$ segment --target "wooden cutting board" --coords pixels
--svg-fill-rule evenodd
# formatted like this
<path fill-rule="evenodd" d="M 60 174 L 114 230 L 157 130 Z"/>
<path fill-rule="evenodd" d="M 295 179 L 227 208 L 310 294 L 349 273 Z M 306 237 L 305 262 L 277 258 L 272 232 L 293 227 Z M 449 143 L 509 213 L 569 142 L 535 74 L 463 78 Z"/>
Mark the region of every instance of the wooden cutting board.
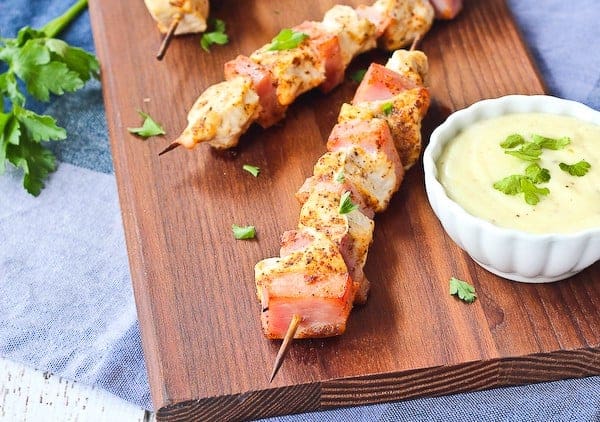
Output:
<path fill-rule="evenodd" d="M 325 142 L 343 102 L 350 100 L 357 85 L 349 80 L 328 96 L 314 91 L 297 100 L 282 123 L 265 131 L 253 126 L 235 150 L 218 153 L 203 145 L 191 152 L 179 149 L 164 156 L 157 155 L 185 126 L 188 108 L 206 87 L 221 80 L 223 63 L 239 54 L 248 54 L 269 41 L 281 29 L 308 19 L 319 20 L 335 1 L 216 1 L 211 15 L 226 20 L 230 43 L 206 53 L 198 46 L 199 36 L 176 38 L 162 63 L 153 58 L 162 40 L 142 1 L 92 0 L 90 5 L 93 33 L 102 68 L 104 99 L 132 276 L 152 397 L 159 419 L 233 420 L 379 402 L 600 374 L 600 264 L 596 264 L 571 279 L 551 284 L 531 285 L 507 281 L 482 270 L 446 236 L 427 202 L 421 166 L 411 169 L 387 211 L 376 217 L 375 237 L 365 270 L 373 285 L 367 305 L 353 309 L 346 333 L 338 338 L 295 342 L 273 384 L 267 379 L 280 343 L 262 337 L 252 268 L 257 261 L 278 254 L 280 234 L 296 225 L 300 207 L 293 196 L 325 149 Z M 448 113 L 481 99 L 513 93 L 543 94 L 544 85 L 503 0 L 471 1 L 457 20 L 437 23 L 420 46 L 430 58 L 432 105 L 424 126 L 424 141 Z M 144 141 L 129 134 L 126 128 L 140 124 L 137 108 L 146 111 L 165 126 L 168 136 Z M 448 295 L 448 280 L 452 275 L 475 284 L 479 297 L 471 306 Z M 233 224 L 257 226 L 257 240 L 235 241 L 230 230 Z M 374 51 L 353 62 L 349 72 L 366 67 L 370 61 L 386 62 L 387 53 Z M 247 163 L 261 167 L 258 179 L 241 169 Z M 353 6 L 367 1 L 344 1 Z"/>

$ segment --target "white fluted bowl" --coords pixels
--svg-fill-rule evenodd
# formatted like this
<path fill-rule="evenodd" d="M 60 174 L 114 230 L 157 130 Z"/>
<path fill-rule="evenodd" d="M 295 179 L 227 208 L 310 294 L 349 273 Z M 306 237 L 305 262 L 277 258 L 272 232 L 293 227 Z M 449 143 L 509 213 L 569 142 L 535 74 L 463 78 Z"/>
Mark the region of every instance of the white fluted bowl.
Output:
<path fill-rule="evenodd" d="M 507 114 L 537 112 L 555 114 L 573 117 L 586 122 L 600 125 L 600 113 L 580 103 L 544 95 L 531 96 L 519 95 L 512 95 L 493 99 L 483 100 L 450 115 L 445 122 L 435 129 L 425 150 L 423 158 L 426 190 L 429 202 L 447 234 L 482 267 L 495 274 L 510 280 L 535 283 L 550 282 L 564 279 L 574 275 L 600 259 L 600 227 L 585 230 L 568 234 L 535 234 L 497 226 L 485 220 L 471 215 L 449 197 L 439 180 L 436 163 L 442 152 L 445 145 L 450 141 L 463 129 L 478 121 Z"/>

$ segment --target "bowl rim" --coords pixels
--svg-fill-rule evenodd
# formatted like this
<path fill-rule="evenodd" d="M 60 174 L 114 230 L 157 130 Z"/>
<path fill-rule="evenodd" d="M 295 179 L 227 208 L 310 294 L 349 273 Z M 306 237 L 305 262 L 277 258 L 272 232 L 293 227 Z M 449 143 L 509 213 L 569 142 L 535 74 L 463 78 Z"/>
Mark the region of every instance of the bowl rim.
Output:
<path fill-rule="evenodd" d="M 430 204 L 434 209 L 432 197 L 440 198 L 453 214 L 466 221 L 496 235 L 520 237 L 525 237 L 538 241 L 574 240 L 581 237 L 600 236 L 600 227 L 593 227 L 569 233 L 552 232 L 548 233 L 534 233 L 512 228 L 499 226 L 468 212 L 459 204 L 448 196 L 446 190 L 438 179 L 438 172 L 436 161 L 443 148 L 455 135 L 451 135 L 446 132 L 457 133 L 468 125 L 474 122 L 508 114 L 531 113 L 545 113 L 578 118 L 583 121 L 600 126 L 600 112 L 582 103 L 549 95 L 530 95 L 514 94 L 493 98 L 483 99 L 450 114 L 431 134 L 423 155 L 423 163 L 426 191 Z M 485 110 L 501 110 L 496 116 L 480 116 L 466 124 L 467 117 Z M 563 113 L 542 110 L 543 107 L 560 107 Z M 517 105 L 521 107 L 526 106 L 534 108 L 530 110 L 513 110 Z M 584 114 L 584 118 L 580 118 L 580 114 Z"/>

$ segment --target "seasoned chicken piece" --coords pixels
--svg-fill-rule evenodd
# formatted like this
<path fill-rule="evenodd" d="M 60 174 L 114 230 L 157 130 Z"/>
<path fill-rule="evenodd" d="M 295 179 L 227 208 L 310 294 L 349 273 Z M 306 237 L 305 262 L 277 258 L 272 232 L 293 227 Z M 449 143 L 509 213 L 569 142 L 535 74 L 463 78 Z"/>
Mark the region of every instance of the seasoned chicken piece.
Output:
<path fill-rule="evenodd" d="M 378 0 L 369 8 L 362 8 L 362 14 L 368 16 L 379 24 L 379 28 L 384 28 L 378 42 L 381 47 L 390 50 L 394 50 L 410 44 L 416 39 L 421 38 L 430 28 L 433 22 L 434 16 L 434 9 L 428 0 Z"/>
<path fill-rule="evenodd" d="M 354 296 L 354 286 L 343 258 L 334 242 L 314 229 L 305 228 L 300 230 L 286 232 L 282 237 L 282 250 L 281 257 L 264 259 L 255 265 L 255 279 L 258 297 L 262 307 L 261 322 L 265 336 L 272 339 L 279 339 L 284 337 L 293 315 L 296 314 L 302 317 L 294 338 L 328 337 L 342 334 L 345 330 L 347 319 L 351 309 Z"/>
<path fill-rule="evenodd" d="M 413 88 L 402 92 L 386 100 L 365 101 L 354 104 L 344 104 L 338 117 L 338 121 L 342 122 L 360 119 L 367 121 L 376 118 L 385 120 L 389 126 L 396 149 L 406 170 L 412 166 L 418 159 L 421 149 L 421 121 L 428 109 L 430 98 L 428 90 L 424 88 Z"/>
<path fill-rule="evenodd" d="M 318 86 L 325 81 L 325 65 L 323 60 L 319 53 L 308 40 L 304 40 L 298 47 L 285 50 L 269 50 L 270 44 L 265 45 L 250 56 L 250 59 L 268 69 L 276 82 L 276 94 L 279 104 L 283 106 L 289 106 L 298 96 L 307 91 Z"/>
<path fill-rule="evenodd" d="M 438 19 L 452 19 L 461 11 L 462 7 L 462 0 L 430 0 L 435 10 L 435 17 Z"/>
<path fill-rule="evenodd" d="M 167 33 L 170 26 L 175 20 L 180 19 L 179 23 L 175 31 L 175 35 L 203 32 L 206 30 L 206 20 L 209 14 L 209 0 L 144 0 L 147 8 L 152 16 L 157 22 L 158 29 L 163 33 Z"/>
<path fill-rule="evenodd" d="M 345 214 L 340 214 L 339 209 L 342 196 L 345 192 L 350 192 L 343 182 L 331 181 L 320 181 L 314 185 L 300 212 L 299 229 L 310 227 L 324 234 L 338 246 L 353 282 L 356 293 L 354 303 L 362 304 L 366 302 L 369 286 L 369 282 L 365 276 L 363 270 L 367 257 L 368 250 L 373 238 L 374 223 L 372 219 L 366 216 L 358 209 Z M 349 196 L 353 203 L 361 201 L 360 195 Z"/>
<path fill-rule="evenodd" d="M 188 148 L 193 148 L 197 143 L 208 141 L 211 146 L 219 149 L 232 147 L 237 144 L 239 137 L 246 131 L 248 127 L 257 117 L 259 110 L 259 97 L 253 89 L 251 81 L 242 77 L 238 77 L 219 83 L 208 88 L 197 100 L 188 114 L 188 125 L 176 142 Z"/>
<path fill-rule="evenodd" d="M 226 81 L 240 76 L 245 77 L 251 80 L 253 89 L 259 97 L 260 108 L 257 121 L 263 128 L 269 127 L 284 117 L 287 107 L 279 104 L 276 91 L 277 83 L 268 69 L 245 56 L 241 55 L 225 64 L 224 69 Z"/>
<path fill-rule="evenodd" d="M 371 64 L 357 91 L 352 103 L 343 105 L 338 118 L 339 122 L 351 121 L 358 119 L 369 121 L 374 118 L 379 118 L 386 121 L 390 129 L 395 145 L 405 169 L 410 168 L 418 159 L 421 149 L 421 121 L 428 109 L 430 102 L 429 91 L 423 87 L 423 80 L 427 78 L 427 59 L 423 53 L 416 51 L 405 51 L 399 50 L 393 54 L 385 67 L 377 64 Z"/>
<path fill-rule="evenodd" d="M 427 56 L 423 52 L 416 50 L 411 51 L 402 49 L 400 50 L 396 50 L 388 60 L 385 67 L 399 74 L 403 77 L 412 81 L 418 86 L 428 86 L 428 73 L 429 69 Z"/>
<path fill-rule="evenodd" d="M 325 13 L 322 23 L 325 30 L 336 35 L 339 39 L 340 47 L 344 65 L 344 69 L 356 55 L 374 48 L 376 45 L 377 29 L 375 25 L 368 19 L 359 15 L 351 6 L 337 5 Z"/>
<path fill-rule="evenodd" d="M 343 81 L 346 65 L 342 53 L 339 36 L 335 33 L 328 32 L 324 24 L 320 22 L 305 21 L 305 22 L 293 28 L 296 31 L 306 34 L 310 37 L 308 41 L 318 53 L 323 61 L 325 72 L 325 79 L 319 87 L 321 91 L 327 93 Z"/>

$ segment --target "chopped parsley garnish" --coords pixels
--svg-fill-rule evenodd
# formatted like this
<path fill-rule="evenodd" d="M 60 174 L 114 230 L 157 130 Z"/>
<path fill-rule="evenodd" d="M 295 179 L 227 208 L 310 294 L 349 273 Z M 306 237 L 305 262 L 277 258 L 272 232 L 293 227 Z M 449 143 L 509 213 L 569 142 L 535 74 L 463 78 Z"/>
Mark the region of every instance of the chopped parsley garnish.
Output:
<path fill-rule="evenodd" d="M 339 214 L 347 214 L 357 209 L 359 207 L 351 201 L 350 195 L 350 191 L 345 191 L 342 195 L 340 201 L 339 209 L 338 210 Z"/>
<path fill-rule="evenodd" d="M 554 138 L 549 138 L 534 134 L 532 136 L 533 142 L 537 144 L 542 148 L 554 150 L 558 150 L 563 148 L 571 143 L 570 137 Z"/>
<path fill-rule="evenodd" d="M 297 47 L 306 39 L 310 37 L 307 34 L 300 32 L 287 28 L 281 30 L 277 36 L 272 39 L 271 43 L 268 48 L 269 51 L 289 50 Z"/>
<path fill-rule="evenodd" d="M 210 26 L 214 28 L 212 32 L 205 32 L 202 36 L 200 42 L 201 47 L 206 51 L 209 52 L 210 48 L 213 44 L 222 45 L 227 44 L 229 41 L 228 35 L 225 33 L 226 25 L 224 21 L 219 19 L 210 19 L 209 22 Z"/>
<path fill-rule="evenodd" d="M 549 188 L 539 188 L 536 184 L 548 182 L 551 178 L 549 170 L 538 165 L 536 162 L 540 159 L 543 149 L 559 150 L 570 144 L 572 140 L 568 137 L 554 138 L 550 138 L 534 134 L 531 137 L 532 141 L 528 142 L 521 134 L 511 134 L 504 141 L 500 143 L 500 146 L 505 149 L 505 153 L 516 157 L 523 160 L 533 162 L 526 167 L 524 174 L 518 174 L 510 175 L 494 183 L 492 187 L 508 195 L 515 195 L 523 192 L 526 203 L 531 205 L 535 205 L 540 201 L 540 196 L 544 196 L 549 194 Z M 580 167 L 574 172 L 587 172 L 582 168 L 586 166 L 581 162 L 574 165 Z M 560 168 L 568 172 L 569 167 L 566 163 L 561 163 Z"/>
<path fill-rule="evenodd" d="M 540 183 L 544 183 L 549 181 L 551 177 L 548 169 L 542 168 L 536 163 L 531 163 L 525 170 L 525 174 L 534 184 Z"/>
<path fill-rule="evenodd" d="M 389 102 L 382 104 L 382 111 L 386 116 L 391 114 L 393 110 L 393 103 Z"/>
<path fill-rule="evenodd" d="M 579 177 L 583 176 L 588 172 L 591 167 L 591 164 L 584 160 L 582 160 L 574 164 L 570 165 L 563 162 L 559 163 L 560 169 L 564 171 L 569 173 L 570 175 Z"/>
<path fill-rule="evenodd" d="M 255 227 L 251 225 L 247 226 L 239 226 L 233 223 L 232 228 L 233 233 L 235 239 L 240 240 L 248 239 L 252 239 L 255 237 L 256 233 Z"/>
<path fill-rule="evenodd" d="M 534 142 L 526 142 L 522 144 L 520 148 L 516 150 L 506 150 L 505 153 L 526 161 L 537 161 L 542 153 L 542 149 L 540 145 Z"/>
<path fill-rule="evenodd" d="M 257 177 L 258 176 L 260 172 L 260 168 L 258 167 L 247 164 L 244 164 L 242 168 L 246 171 L 253 175 L 255 177 Z"/>
<path fill-rule="evenodd" d="M 474 287 L 468 283 L 452 276 L 449 281 L 449 291 L 450 295 L 456 295 L 461 300 L 465 302 L 470 303 L 474 302 L 477 296 Z"/>
<path fill-rule="evenodd" d="M 519 134 L 511 134 L 501 143 L 500 144 L 501 147 L 506 149 L 513 148 L 524 143 L 525 143 L 525 139 Z"/>
<path fill-rule="evenodd" d="M 367 71 L 366 69 L 360 69 L 354 72 L 350 75 L 350 79 L 356 82 L 360 83 L 363 79 Z"/>
<path fill-rule="evenodd" d="M 336 175 L 334 180 L 339 183 L 343 183 L 345 180 L 345 175 L 343 169 L 340 169 Z"/>
<path fill-rule="evenodd" d="M 137 135 L 141 137 L 146 138 L 153 136 L 164 135 L 166 134 L 165 130 L 154 120 L 152 119 L 150 115 L 138 109 L 138 114 L 144 119 L 143 123 L 141 127 L 133 128 L 126 128 L 131 133 Z"/>

